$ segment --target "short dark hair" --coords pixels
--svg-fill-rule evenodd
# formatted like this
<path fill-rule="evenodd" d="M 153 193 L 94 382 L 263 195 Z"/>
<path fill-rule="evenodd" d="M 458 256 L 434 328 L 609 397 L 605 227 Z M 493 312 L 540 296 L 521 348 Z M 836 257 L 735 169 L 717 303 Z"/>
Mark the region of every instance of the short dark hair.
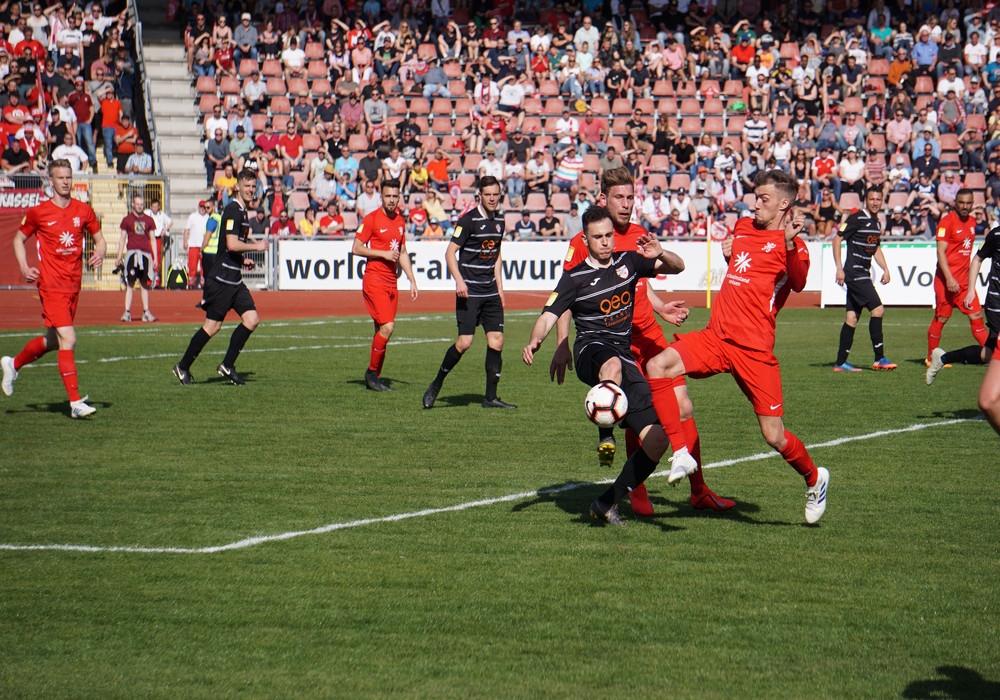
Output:
<path fill-rule="evenodd" d="M 258 176 L 257 172 L 249 168 L 243 168 L 238 175 L 238 181 L 249 181 L 256 180 Z"/>
<path fill-rule="evenodd" d="M 780 196 L 794 200 L 798 190 L 798 182 L 795 176 L 782 170 L 776 168 L 774 169 L 760 171 L 755 177 L 754 182 L 754 188 L 766 185 L 774 185 Z"/>
<path fill-rule="evenodd" d="M 400 181 L 397 179 L 386 179 L 381 182 L 380 186 L 380 190 L 393 189 L 397 189 L 397 190 L 401 188 Z"/>
<path fill-rule="evenodd" d="M 488 175 L 481 177 L 479 183 L 478 188 L 481 193 L 486 187 L 493 186 L 497 186 L 502 188 L 499 181 L 495 176 Z"/>
<path fill-rule="evenodd" d="M 967 195 L 970 196 L 974 196 L 974 193 L 972 189 L 967 187 L 962 187 L 956 194 L 956 200 L 958 196 L 963 196 Z"/>
<path fill-rule="evenodd" d="M 589 227 L 604 220 L 611 220 L 611 216 L 609 210 L 603 206 L 595 205 L 587 208 L 582 217 L 582 223 L 585 234 Z"/>
<path fill-rule="evenodd" d="M 877 193 L 884 196 L 884 192 L 881 186 L 873 184 L 866 188 L 865 193 L 865 197 L 872 193 Z"/>

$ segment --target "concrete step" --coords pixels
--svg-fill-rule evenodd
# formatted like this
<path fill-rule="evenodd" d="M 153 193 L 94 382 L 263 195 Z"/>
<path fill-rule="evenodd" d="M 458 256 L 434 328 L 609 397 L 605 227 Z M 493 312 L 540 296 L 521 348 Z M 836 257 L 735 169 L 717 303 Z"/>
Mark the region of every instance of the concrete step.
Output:
<path fill-rule="evenodd" d="M 176 175 L 189 174 L 196 172 L 204 172 L 203 159 L 200 155 L 196 155 L 173 154 L 165 150 L 161 155 L 164 170 L 166 174 L 172 177 Z"/>
<path fill-rule="evenodd" d="M 196 156 L 200 159 L 204 153 L 204 146 L 197 138 L 185 138 L 173 136 L 169 136 L 161 134 L 159 138 L 160 149 L 162 154 L 174 156 Z"/>
<path fill-rule="evenodd" d="M 193 104 L 197 95 L 196 91 L 188 79 L 181 80 L 155 79 L 150 83 L 156 90 L 155 97 L 158 99 L 180 99 Z"/>
<path fill-rule="evenodd" d="M 154 114 L 165 117 L 187 117 L 197 121 L 199 112 L 191 99 L 167 98 L 153 97 L 151 101 L 151 109 Z M 153 88 L 155 90 L 155 82 Z"/>
<path fill-rule="evenodd" d="M 162 66 L 174 65 L 179 66 L 186 71 L 186 52 L 182 40 L 179 36 L 176 43 L 172 45 L 144 45 L 143 52 L 148 62 Z M 144 38 L 148 37 L 148 26 L 144 26 Z"/>
<path fill-rule="evenodd" d="M 170 135 L 188 137 L 200 138 L 203 132 L 203 127 L 196 115 L 178 116 L 170 116 L 161 114 L 153 110 L 157 131 L 160 135 Z"/>

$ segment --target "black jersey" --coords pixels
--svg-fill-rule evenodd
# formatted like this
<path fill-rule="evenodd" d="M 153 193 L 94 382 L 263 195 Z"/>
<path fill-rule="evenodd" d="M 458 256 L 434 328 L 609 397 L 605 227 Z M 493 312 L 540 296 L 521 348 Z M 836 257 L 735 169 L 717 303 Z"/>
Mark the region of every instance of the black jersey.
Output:
<path fill-rule="evenodd" d="M 976 254 L 982 261 L 991 260 L 986 297 L 982 304 L 985 314 L 987 324 L 991 331 L 1000 333 L 1000 226 L 988 233 L 980 249 Z"/>
<path fill-rule="evenodd" d="M 487 216 L 478 205 L 461 217 L 458 221 L 451 241 L 459 246 L 458 259 L 459 271 L 467 286 L 469 298 L 498 296 L 498 289 L 495 274 L 495 265 L 500 256 L 500 250 L 505 228 L 503 217 Z"/>
<path fill-rule="evenodd" d="M 221 220 L 216 261 L 212 273 L 212 278 L 219 282 L 230 285 L 237 285 L 242 284 L 243 253 L 230 251 L 227 247 L 227 235 L 237 235 L 241 241 L 247 241 L 250 228 L 245 209 L 238 198 L 234 198 L 224 209 Z"/>
<path fill-rule="evenodd" d="M 598 340 L 612 345 L 630 358 L 632 323 L 636 285 L 639 278 L 655 276 L 654 268 L 656 261 L 648 259 L 633 251 L 620 251 L 612 254 L 610 266 L 596 268 L 589 258 L 564 274 L 543 310 L 551 312 L 559 316 L 567 310 L 571 310 L 576 328 L 575 354 L 589 341 Z"/>
<path fill-rule="evenodd" d="M 847 244 L 846 260 L 844 264 L 845 282 L 850 282 L 863 279 L 870 279 L 872 257 L 879 247 L 881 238 L 881 225 L 877 215 L 872 215 L 866 209 L 862 209 L 849 215 L 839 228 L 838 234 Z"/>

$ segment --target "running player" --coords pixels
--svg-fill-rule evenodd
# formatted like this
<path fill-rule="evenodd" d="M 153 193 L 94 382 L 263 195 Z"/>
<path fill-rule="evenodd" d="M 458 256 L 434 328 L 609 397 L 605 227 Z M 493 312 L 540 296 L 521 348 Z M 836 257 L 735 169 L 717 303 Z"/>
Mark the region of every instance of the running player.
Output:
<path fill-rule="evenodd" d="M 395 179 L 387 179 L 380 182 L 381 206 L 364 217 L 357 231 L 352 249 L 353 255 L 368 258 L 362 284 L 363 298 L 375 327 L 370 353 L 370 362 L 365 374 L 366 388 L 375 391 L 393 391 L 380 378 L 385 358 L 386 347 L 394 329 L 394 321 L 398 305 L 398 292 L 396 270 L 398 265 L 406 275 L 410 283 L 411 300 L 417 300 L 418 290 L 410 259 L 406 250 L 405 231 L 405 219 L 398 210 L 400 195 L 400 182 Z"/>
<path fill-rule="evenodd" d="M 988 232 L 981 248 L 971 259 L 967 281 L 967 293 L 963 302 L 968 306 L 976 295 L 975 286 L 983 261 L 988 259 L 992 260 L 988 281 L 987 295 L 984 305 L 985 318 L 989 331 L 988 339 L 983 346 L 973 345 L 958 350 L 947 352 L 939 347 L 932 351 L 929 365 L 926 371 L 925 380 L 928 385 L 933 383 L 937 375 L 945 364 L 960 363 L 973 365 L 982 364 L 991 364 L 991 358 L 995 357 L 998 335 L 1000 331 L 1000 227 Z M 1000 396 L 1000 383 L 993 388 L 994 394 L 991 402 L 988 389 L 985 405 L 981 399 L 980 406 L 983 412 L 995 427 L 1000 423 L 1000 404 L 996 403 Z M 989 386 L 984 379 L 984 388 Z"/>
<path fill-rule="evenodd" d="M 24 279 L 31 284 L 37 284 L 46 334 L 30 340 L 16 357 L 3 356 L 0 360 L 3 393 L 11 397 L 19 369 L 58 347 L 58 368 L 70 402 L 71 418 L 83 418 L 97 411 L 86 403 L 87 397 L 80 397 L 74 352 L 76 336 L 73 324 L 82 283 L 82 264 L 86 233 L 92 234 L 94 249 L 88 259 L 89 266 L 95 269 L 101 267 L 106 249 L 99 220 L 90 206 L 72 198 L 73 180 L 70 161 L 58 159 L 50 163 L 49 170 L 53 193 L 51 198 L 28 210 L 13 241 L 14 255 Z M 38 268 L 28 265 L 25 243 L 32 235 L 36 236 L 39 255 Z"/>
<path fill-rule="evenodd" d="M 478 196 L 479 204 L 459 219 L 446 251 L 447 268 L 456 282 L 456 314 L 458 326 L 458 339 L 447 350 L 437 375 L 423 395 L 422 404 L 425 409 L 432 408 L 446 376 L 457 364 L 473 342 L 476 327 L 482 325 L 486 335 L 487 345 L 485 364 L 486 388 L 482 408 L 499 408 L 512 409 L 517 407 L 498 398 L 497 389 L 502 367 L 504 315 L 504 294 L 502 282 L 501 244 L 504 232 L 504 219 L 496 214 L 503 193 L 499 181 L 493 175 L 480 178 Z"/>
<path fill-rule="evenodd" d="M 134 194 L 132 211 L 124 217 L 120 225 L 121 234 L 116 266 L 124 264 L 125 294 L 125 310 L 121 318 L 121 322 L 131 322 L 130 311 L 133 297 L 134 286 L 137 281 L 140 286 L 140 297 L 143 309 L 142 322 L 155 322 L 156 318 L 150 312 L 149 290 L 153 285 L 155 270 L 155 250 L 158 245 L 156 237 L 156 223 L 152 217 L 144 213 L 144 201 L 142 195 Z"/>
<path fill-rule="evenodd" d="M 870 311 L 869 330 L 875 358 L 872 367 L 876 370 L 892 370 L 898 367 L 884 356 L 883 327 L 884 307 L 872 281 L 871 266 L 873 258 L 882 270 L 880 282 L 885 286 L 890 280 L 890 274 L 880 244 L 882 232 L 878 214 L 881 210 L 883 195 L 881 189 L 873 185 L 866 191 L 864 207 L 848 216 L 839 228 L 833 239 L 832 247 L 838 285 L 846 287 L 846 318 L 840 334 L 840 343 L 834 369 L 838 372 L 860 372 L 860 368 L 850 363 L 848 359 L 861 311 L 866 308 Z M 847 241 L 847 270 L 842 263 L 841 241 Z"/>
<path fill-rule="evenodd" d="M 779 169 L 759 172 L 755 180 L 755 216 L 753 222 L 740 218 L 735 227 L 730 260 L 723 286 L 716 298 L 707 329 L 678 336 L 668 349 L 647 363 L 647 375 L 675 377 L 685 374 L 706 377 L 725 372 L 732 374 L 738 385 L 752 403 L 764 438 L 805 479 L 807 486 L 805 517 L 809 524 L 819 521 L 825 510 L 829 471 L 822 467 L 816 467 L 801 441 L 784 427 L 779 363 L 773 353 L 775 332 L 775 299 L 785 285 L 798 292 L 804 287 L 808 270 L 801 248 L 795 240 L 804 223 L 803 217 L 791 217 L 791 209 L 798 187 L 796 179 Z"/>
<path fill-rule="evenodd" d="M 943 329 L 956 307 L 969 317 L 972 335 L 980 346 L 986 343 L 988 332 L 984 324 L 982 308 L 973 287 L 967 287 L 968 272 L 974 245 L 976 221 L 971 215 L 974 200 L 972 189 L 961 188 L 956 195 L 954 209 L 939 222 L 937 230 L 937 251 L 938 267 L 934 282 L 936 302 L 935 315 L 928 329 L 928 352 L 926 363 L 929 367 L 932 351 L 939 346 Z M 968 295 L 970 288 L 974 293 Z"/>
<path fill-rule="evenodd" d="M 621 386 L 628 399 L 628 412 L 624 422 L 639 435 L 642 445 L 627 460 L 612 486 L 590 504 L 590 511 L 593 517 L 613 525 L 624 525 L 617 510 L 618 501 L 641 484 L 654 470 L 669 444 L 655 410 L 649 385 L 631 355 L 632 321 L 639 278 L 681 271 L 685 268 L 679 257 L 663 249 L 655 238 L 647 233 L 636 238 L 636 251 L 615 251 L 616 240 L 614 225 L 609 211 L 599 204 L 588 208 L 582 219 L 589 257 L 564 274 L 533 327 L 529 342 L 521 354 L 525 363 L 531 366 L 535 353 L 565 311 L 571 312 L 577 331 L 573 352 L 578 378 L 590 387 L 608 379 Z"/>
<path fill-rule="evenodd" d="M 641 371 L 646 372 L 646 362 L 667 348 L 667 342 L 654 314 L 658 314 L 670 323 L 680 325 L 689 314 L 680 302 L 663 302 L 642 277 L 638 281 L 632 330 L 631 351 Z M 642 226 L 629 222 L 634 204 L 634 181 L 627 168 L 614 168 L 605 172 L 602 176 L 598 203 L 608 208 L 615 230 L 615 251 L 636 250 L 636 239 L 648 232 Z M 683 445 L 700 466 L 700 439 L 693 416 L 693 409 L 683 376 L 673 381 L 649 381 L 655 401 L 658 393 L 665 392 L 680 409 L 679 415 Z M 717 496 L 707 487 L 700 467 L 690 474 L 691 493 L 690 502 L 694 508 L 726 510 L 736 505 L 734 501 Z M 568 347 L 569 314 L 564 314 L 557 325 L 558 345 L 550 367 L 550 376 L 562 384 L 567 366 L 572 368 L 572 356 Z M 612 429 L 601 429 L 598 445 L 598 458 L 601 465 L 611 467 L 616 447 Z M 578 234 L 571 242 L 564 263 L 564 269 L 571 269 L 584 260 L 588 253 L 582 234 Z M 628 494 L 633 510 L 638 515 L 654 515 L 644 484 Z M 633 432 L 626 430 L 626 451 L 630 456 L 639 445 Z"/>
<path fill-rule="evenodd" d="M 267 250 L 267 239 L 256 241 L 250 239 L 247 212 L 256 192 L 257 174 L 254 170 L 244 169 L 238 174 L 237 194 L 224 209 L 219 228 L 217 253 L 211 267 L 206 270 L 203 301 L 206 317 L 205 323 L 193 336 L 183 357 L 173 368 L 173 372 L 182 385 L 192 384 L 190 367 L 208 342 L 220 329 L 230 309 L 236 310 L 242 322 L 234 329 L 226 355 L 217 368 L 217 373 L 235 385 L 243 385 L 246 381 L 235 371 L 235 363 L 241 351 L 260 321 L 253 298 L 242 279 L 242 268 L 253 269 L 254 261 L 243 256 L 245 252 Z"/>

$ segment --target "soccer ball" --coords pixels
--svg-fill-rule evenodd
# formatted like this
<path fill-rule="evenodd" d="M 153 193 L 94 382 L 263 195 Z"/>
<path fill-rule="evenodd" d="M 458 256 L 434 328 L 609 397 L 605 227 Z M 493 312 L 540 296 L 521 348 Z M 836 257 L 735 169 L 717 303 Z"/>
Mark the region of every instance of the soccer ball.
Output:
<path fill-rule="evenodd" d="M 600 427 L 612 427 L 624 419 L 628 410 L 628 400 L 623 390 L 616 383 L 609 381 L 603 381 L 590 389 L 585 400 L 585 410 L 589 419 Z"/>

